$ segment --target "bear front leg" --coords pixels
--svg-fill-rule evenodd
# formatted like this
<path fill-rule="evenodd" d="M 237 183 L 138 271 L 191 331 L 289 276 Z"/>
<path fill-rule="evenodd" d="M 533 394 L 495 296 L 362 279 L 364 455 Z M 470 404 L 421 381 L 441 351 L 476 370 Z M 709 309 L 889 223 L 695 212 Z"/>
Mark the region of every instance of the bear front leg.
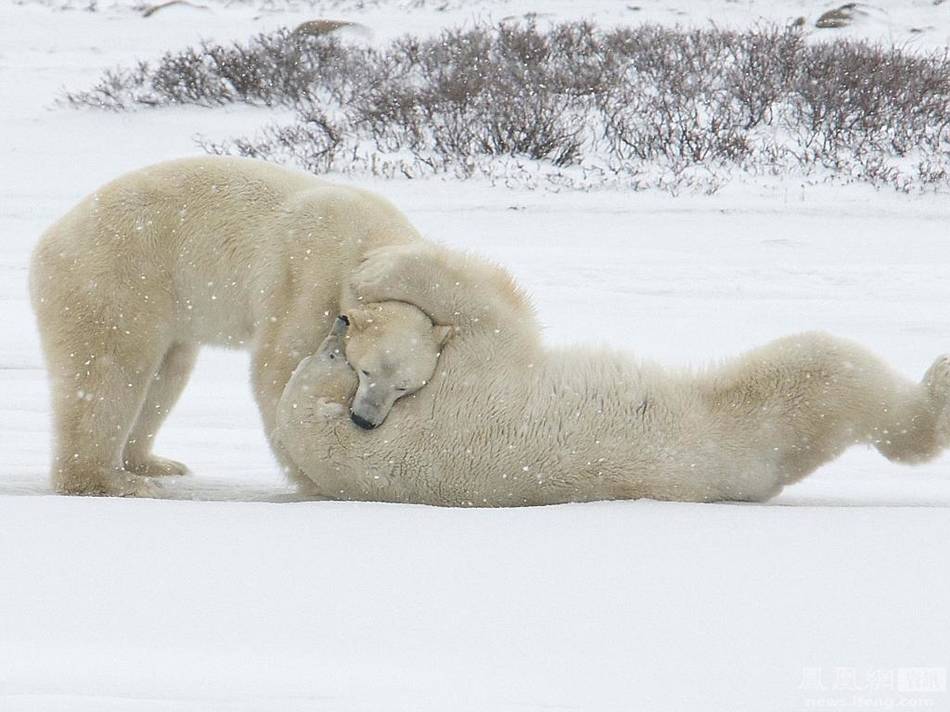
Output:
<path fill-rule="evenodd" d="M 459 326 L 477 324 L 492 326 L 507 316 L 506 299 L 516 291 L 509 276 L 501 269 L 482 262 L 476 258 L 424 243 L 412 243 L 404 245 L 387 246 L 371 251 L 351 276 L 350 285 L 356 296 L 363 302 L 401 301 L 417 306 L 437 324 Z"/>

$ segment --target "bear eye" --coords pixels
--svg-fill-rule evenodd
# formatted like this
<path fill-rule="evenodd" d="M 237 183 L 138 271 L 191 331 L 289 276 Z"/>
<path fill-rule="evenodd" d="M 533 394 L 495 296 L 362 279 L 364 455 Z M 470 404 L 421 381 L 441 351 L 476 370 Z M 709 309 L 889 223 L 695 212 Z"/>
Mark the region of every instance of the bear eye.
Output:
<path fill-rule="evenodd" d="M 408 390 L 408 388 L 406 387 L 395 387 L 396 392 L 397 391 L 404 392 Z"/>
<path fill-rule="evenodd" d="M 362 368 L 361 373 L 364 375 L 368 377 L 371 375 L 367 370 L 363 369 Z"/>

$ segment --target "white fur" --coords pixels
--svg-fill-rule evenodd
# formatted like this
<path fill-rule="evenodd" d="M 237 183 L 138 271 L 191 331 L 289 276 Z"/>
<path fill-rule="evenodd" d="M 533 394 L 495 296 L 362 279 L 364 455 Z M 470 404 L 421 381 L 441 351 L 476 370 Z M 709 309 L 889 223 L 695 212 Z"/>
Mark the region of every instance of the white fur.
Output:
<path fill-rule="evenodd" d="M 418 233 L 392 205 L 369 193 L 324 182 L 308 175 L 252 160 L 210 157 L 166 162 L 123 176 L 87 197 L 46 232 L 35 249 L 31 267 L 31 293 L 51 377 L 56 439 L 51 476 L 56 489 L 70 493 L 140 494 L 152 491 L 146 475 L 181 474 L 185 466 L 151 455 L 152 438 L 187 381 L 198 347 L 205 343 L 253 351 L 252 383 L 268 436 L 273 436 L 276 403 L 295 365 L 318 346 L 340 308 L 341 286 L 369 249 L 418 240 Z"/>
<path fill-rule="evenodd" d="M 396 300 L 417 305 L 438 324 L 452 325 L 457 333 L 445 344 L 432 383 L 395 406 L 386 422 L 372 433 L 356 429 L 331 408 L 317 417 L 286 415 L 287 437 L 294 458 L 328 497 L 451 505 L 502 506 L 645 497 L 681 501 L 766 500 L 856 443 L 871 443 L 892 461 L 917 462 L 933 457 L 950 443 L 950 359 L 940 357 L 919 384 L 903 379 L 860 345 L 819 333 L 806 333 L 781 339 L 716 368 L 697 373 L 668 371 L 621 354 L 583 348 L 549 350 L 543 347 L 530 305 L 503 270 L 474 258 L 423 244 L 377 250 L 354 275 L 354 290 L 366 301 Z M 305 409 L 352 374 L 322 372 L 306 391 L 290 383 L 282 401 Z"/>

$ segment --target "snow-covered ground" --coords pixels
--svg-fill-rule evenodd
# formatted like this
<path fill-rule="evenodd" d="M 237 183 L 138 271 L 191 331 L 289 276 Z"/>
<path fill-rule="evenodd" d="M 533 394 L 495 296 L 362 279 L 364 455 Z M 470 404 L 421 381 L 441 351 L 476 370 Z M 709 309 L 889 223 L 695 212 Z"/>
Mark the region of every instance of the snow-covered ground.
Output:
<path fill-rule="evenodd" d="M 573 3 L 540 0 L 432 9 L 382 2 L 362 10 L 261 12 L 251 4 L 214 5 L 210 11 L 170 7 L 145 20 L 126 8 L 57 12 L 38 4 L 0 4 L 0 304 L 0 579 L 0 709 L 4 712 L 362 710 L 789 710 L 899 706 L 950 710 L 949 456 L 919 468 L 899 468 L 871 451 L 855 450 L 765 506 L 625 502 L 515 510 L 452 510 L 373 504 L 294 502 L 267 450 L 247 384 L 245 354 L 207 351 L 155 449 L 190 464 L 196 474 L 170 491 L 181 502 L 51 497 L 46 483 L 49 431 L 46 383 L 25 289 L 28 253 L 43 228 L 99 183 L 149 162 L 195 153 L 194 133 L 226 138 L 274 117 L 262 108 L 172 109 L 116 114 L 73 111 L 53 103 L 60 89 L 87 87 L 102 69 L 187 45 L 199 37 L 231 38 L 321 15 L 359 20 L 381 41 L 404 31 L 428 32 L 469 18 L 536 12 L 601 20 L 736 23 L 816 17 L 832 4 L 747 2 L 667 3 Z M 714 197 L 612 192 L 532 192 L 434 180 L 364 183 L 394 199 L 429 236 L 506 263 L 534 297 L 550 341 L 595 340 L 670 364 L 701 364 L 796 330 L 819 328 L 856 338 L 915 378 L 950 344 L 950 210 L 946 196 L 911 197 L 859 188 L 734 184 Z M 950 3 L 878 3 L 851 32 L 932 48 L 950 39 Z"/>

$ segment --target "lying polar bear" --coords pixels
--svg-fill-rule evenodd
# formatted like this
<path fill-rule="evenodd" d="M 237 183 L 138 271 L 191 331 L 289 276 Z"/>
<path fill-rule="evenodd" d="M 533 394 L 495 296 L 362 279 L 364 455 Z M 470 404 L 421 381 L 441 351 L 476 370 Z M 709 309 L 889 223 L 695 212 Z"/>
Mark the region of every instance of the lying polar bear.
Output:
<path fill-rule="evenodd" d="M 88 196 L 46 232 L 34 251 L 30 275 L 32 300 L 50 374 L 55 436 L 52 477 L 55 489 L 71 494 L 147 494 L 154 488 L 147 476 L 184 473 L 184 465 L 151 454 L 155 434 L 186 383 L 200 345 L 210 344 L 252 350 L 252 383 L 267 434 L 272 443 L 276 405 L 290 374 L 302 357 L 316 349 L 340 309 L 341 287 L 368 250 L 384 245 L 410 243 L 422 239 L 403 215 L 387 202 L 367 192 L 326 183 L 310 175 L 247 159 L 208 157 L 167 162 L 125 175 Z M 384 418 L 383 405 L 362 397 L 367 420 Z M 311 481 L 291 467 L 288 474 L 309 487 Z M 285 467 L 291 463 L 274 447 Z"/>
<path fill-rule="evenodd" d="M 351 313 L 349 329 L 341 320 L 316 354 L 299 364 L 278 406 L 278 434 L 292 458 L 313 479 L 322 495 L 335 498 L 478 506 L 534 505 L 607 499 L 648 498 L 685 501 L 766 500 L 856 443 L 870 443 L 891 460 L 910 463 L 931 459 L 950 443 L 950 358 L 939 357 L 919 384 L 904 380 L 861 346 L 823 334 L 808 333 L 781 339 L 716 368 L 699 373 L 673 372 L 638 363 L 626 355 L 580 348 L 549 351 L 542 347 L 532 309 L 505 272 L 478 259 L 426 245 L 409 245 L 377 249 L 353 276 L 354 291 L 366 302 L 382 302 Z M 384 361 L 393 369 L 416 363 L 416 384 L 432 381 L 395 407 L 388 420 L 371 432 L 348 423 L 344 404 Z M 446 343 L 435 325 L 454 327 Z"/>

